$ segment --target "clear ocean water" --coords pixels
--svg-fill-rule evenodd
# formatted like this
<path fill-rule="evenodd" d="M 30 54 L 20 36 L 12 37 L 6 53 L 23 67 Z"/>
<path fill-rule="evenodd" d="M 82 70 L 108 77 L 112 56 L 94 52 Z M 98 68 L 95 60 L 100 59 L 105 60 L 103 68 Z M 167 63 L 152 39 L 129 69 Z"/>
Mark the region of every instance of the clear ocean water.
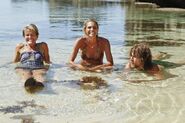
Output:
<path fill-rule="evenodd" d="M 4 0 L 0 5 L 0 70 L 0 117 L 1 123 L 51 123 L 102 123 L 106 122 L 115 123 L 185 123 L 185 97 L 185 66 L 177 63 L 185 61 L 184 49 L 185 49 L 185 10 L 162 10 L 149 6 L 143 6 L 132 3 L 111 0 L 107 1 L 95 0 Z M 12 63 L 15 47 L 17 43 L 24 41 L 22 34 L 22 28 L 29 23 L 33 23 L 38 26 L 40 34 L 38 42 L 43 41 L 48 43 L 52 64 L 47 76 L 48 80 L 46 84 L 46 88 L 40 92 L 34 94 L 30 94 L 25 91 L 23 86 L 24 84 L 14 70 L 15 64 Z M 67 66 L 68 60 L 74 44 L 75 39 L 83 34 L 82 28 L 84 19 L 93 18 L 97 20 L 100 26 L 99 35 L 109 39 L 114 60 L 115 66 L 113 72 L 94 73 L 79 71 L 74 71 Z M 159 62 L 165 66 L 165 71 L 167 74 L 166 79 L 158 81 L 152 81 L 156 79 L 142 72 L 132 71 L 127 74 L 123 74 L 123 69 L 128 60 L 128 52 L 132 45 L 141 41 L 145 41 L 150 44 L 153 55 L 161 53 L 167 54 L 167 56 Z M 77 83 L 83 76 L 97 76 L 102 78 L 108 83 L 108 87 L 94 90 L 83 90 Z M 132 83 L 127 80 L 147 80 L 140 83 Z"/>

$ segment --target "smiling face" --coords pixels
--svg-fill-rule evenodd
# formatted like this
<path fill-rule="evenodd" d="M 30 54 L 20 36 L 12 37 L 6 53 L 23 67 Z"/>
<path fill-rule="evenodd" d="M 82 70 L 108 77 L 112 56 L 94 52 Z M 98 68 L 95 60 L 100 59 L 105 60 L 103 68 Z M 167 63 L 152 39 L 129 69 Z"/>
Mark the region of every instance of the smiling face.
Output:
<path fill-rule="evenodd" d="M 29 29 L 26 29 L 24 32 L 25 36 L 24 34 L 24 37 L 26 41 L 29 45 L 35 45 L 38 38 L 38 37 L 34 31 Z"/>
<path fill-rule="evenodd" d="M 24 26 L 23 32 L 23 36 L 25 39 L 25 40 L 28 44 L 33 46 L 34 45 L 35 45 L 38 38 L 39 32 L 38 33 L 38 28 L 35 26 L 37 25 L 31 24 L 29 25 L 25 27 Z"/>
<path fill-rule="evenodd" d="M 84 25 L 84 31 L 87 36 L 92 37 L 96 37 L 98 34 L 98 26 L 96 21 L 87 21 Z"/>

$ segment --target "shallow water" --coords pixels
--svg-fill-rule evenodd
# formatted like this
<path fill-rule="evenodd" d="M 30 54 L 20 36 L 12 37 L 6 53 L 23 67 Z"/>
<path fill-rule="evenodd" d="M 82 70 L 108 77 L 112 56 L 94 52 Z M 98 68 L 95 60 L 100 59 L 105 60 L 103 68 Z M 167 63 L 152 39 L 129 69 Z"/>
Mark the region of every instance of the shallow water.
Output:
<path fill-rule="evenodd" d="M 184 35 L 185 31 L 185 14 L 181 11 L 163 11 L 152 8 L 148 8 L 136 7 L 135 5 L 122 2 L 110 2 L 83 0 L 78 1 L 72 0 L 48 0 L 7 0 L 0 3 L 0 28 L 0 53 L 1 51 L 0 60 L 0 86 L 1 90 L 0 101 L 0 119 L 2 123 L 38 122 L 43 123 L 48 123 L 52 122 L 59 123 L 74 123 L 78 122 L 83 123 L 107 122 L 120 123 L 184 123 L 185 107 L 184 101 L 185 91 L 185 66 L 174 63 L 185 61 L 184 51 L 185 45 L 184 46 L 185 39 Z M 13 57 L 16 44 L 23 41 L 22 34 L 22 28 L 29 23 L 35 23 L 38 27 L 40 32 L 39 41 L 44 41 L 48 43 L 50 50 L 51 59 L 53 63 L 48 73 L 48 81 L 44 90 L 35 94 L 30 94 L 25 91 L 22 83 L 14 70 L 15 65 L 11 63 Z M 111 72 L 97 73 L 93 73 L 71 70 L 66 64 L 68 61 L 72 48 L 75 39 L 83 34 L 82 27 L 84 20 L 91 17 L 96 18 L 100 25 L 99 36 L 107 37 L 110 41 L 115 64 L 115 69 Z M 124 66 L 128 60 L 128 53 L 131 46 L 140 41 L 146 41 L 150 43 L 152 52 L 154 55 L 160 52 L 165 52 L 171 56 L 161 61 L 165 65 L 171 63 L 172 65 L 165 68 L 165 71 L 176 76 L 160 81 L 150 81 L 155 79 L 141 72 L 132 71 L 126 75 L 122 73 Z M 82 76 L 99 76 L 106 80 L 109 86 L 106 88 L 102 88 L 95 90 L 82 90 L 77 83 Z M 126 79 L 145 79 L 146 81 L 139 83 L 131 83 Z"/>

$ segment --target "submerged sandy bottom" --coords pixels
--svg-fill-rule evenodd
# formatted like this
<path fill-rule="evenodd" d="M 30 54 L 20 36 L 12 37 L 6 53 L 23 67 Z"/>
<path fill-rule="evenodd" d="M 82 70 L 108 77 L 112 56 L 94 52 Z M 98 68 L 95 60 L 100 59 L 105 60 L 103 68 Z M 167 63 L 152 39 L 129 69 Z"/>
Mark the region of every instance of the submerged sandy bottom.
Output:
<path fill-rule="evenodd" d="M 50 122 L 59 123 L 74 123 L 78 122 L 83 123 L 98 123 L 102 122 L 113 123 L 164 123 L 183 123 L 185 120 L 184 116 L 185 114 L 185 88 L 185 66 L 182 66 L 166 69 L 166 71 L 177 76 L 166 80 L 158 81 L 150 81 L 152 78 L 143 73 L 137 72 L 131 72 L 125 76 L 122 74 L 122 70 L 126 61 L 126 55 L 130 47 L 125 47 L 113 46 L 113 51 L 115 62 L 115 71 L 108 73 L 92 73 L 72 70 L 66 66 L 67 60 L 66 60 L 69 56 L 71 44 L 65 42 L 49 41 L 48 43 L 50 47 L 51 57 L 53 64 L 48 72 L 48 81 L 44 90 L 35 94 L 30 94 L 25 91 L 23 87 L 23 82 L 21 82 L 19 77 L 15 73 L 13 64 L 7 63 L 11 60 L 10 56 L 13 54 L 4 47 L 1 49 L 7 51 L 7 54 L 3 54 L 1 57 L 3 58 L 0 67 L 0 86 L 1 90 L 0 101 L 0 119 L 2 123 L 17 123 L 29 121 L 29 122 L 52 123 Z M 93 90 L 84 90 L 76 83 L 84 76 L 97 76 L 101 77 L 108 82 L 109 87 Z M 183 61 L 185 57 L 181 55 L 185 46 L 180 47 L 158 47 L 152 50 L 154 54 L 160 51 L 167 52 L 173 56 L 166 60 L 172 62 Z M 125 77 L 136 79 L 144 79 L 149 80 L 148 82 L 138 83 L 131 83 L 125 80 Z M 13 45 L 9 47 L 13 51 Z"/>

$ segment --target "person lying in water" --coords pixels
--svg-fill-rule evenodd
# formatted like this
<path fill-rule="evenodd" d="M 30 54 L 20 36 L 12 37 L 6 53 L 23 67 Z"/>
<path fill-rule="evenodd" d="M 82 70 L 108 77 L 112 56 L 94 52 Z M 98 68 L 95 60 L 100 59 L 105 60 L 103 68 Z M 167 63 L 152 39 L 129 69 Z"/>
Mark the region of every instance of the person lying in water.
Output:
<path fill-rule="evenodd" d="M 140 44 L 135 44 L 131 49 L 129 54 L 130 56 L 129 62 L 126 64 L 125 69 L 125 70 L 129 70 L 134 68 L 138 70 L 144 71 L 150 75 L 152 75 L 156 77 L 157 77 L 158 81 L 159 79 L 163 79 L 162 66 L 159 65 L 152 62 L 152 56 L 151 51 L 149 47 L 146 43 L 138 43 Z"/>
<path fill-rule="evenodd" d="M 14 63 L 18 63 L 16 68 L 15 68 L 17 73 L 21 75 L 21 78 L 24 82 L 25 80 L 25 86 L 36 85 L 42 85 L 43 87 L 45 80 L 45 75 L 48 69 L 48 67 L 45 67 L 45 63 L 49 65 L 51 63 L 50 60 L 49 51 L 47 43 L 44 42 L 36 43 L 39 35 L 39 32 L 37 26 L 33 24 L 30 24 L 24 27 L 22 32 L 23 34 L 23 36 L 26 42 L 24 43 L 19 43 L 16 47 L 15 52 L 15 56 L 13 61 Z M 28 83 L 31 82 L 32 84 Z"/>
<path fill-rule="evenodd" d="M 108 40 L 106 38 L 100 37 L 98 35 L 99 26 L 97 22 L 95 20 L 91 19 L 86 21 L 85 20 L 83 30 L 85 34 L 85 35 L 77 39 L 71 55 L 70 60 L 69 62 L 72 68 L 81 69 L 79 70 L 96 71 L 101 71 L 105 69 L 111 69 L 113 66 L 113 61 L 110 44 Z M 80 63 L 76 63 L 74 62 L 77 56 L 79 49 L 81 52 L 81 61 Z M 105 53 L 107 61 L 107 63 L 103 63 L 104 53 Z"/>

